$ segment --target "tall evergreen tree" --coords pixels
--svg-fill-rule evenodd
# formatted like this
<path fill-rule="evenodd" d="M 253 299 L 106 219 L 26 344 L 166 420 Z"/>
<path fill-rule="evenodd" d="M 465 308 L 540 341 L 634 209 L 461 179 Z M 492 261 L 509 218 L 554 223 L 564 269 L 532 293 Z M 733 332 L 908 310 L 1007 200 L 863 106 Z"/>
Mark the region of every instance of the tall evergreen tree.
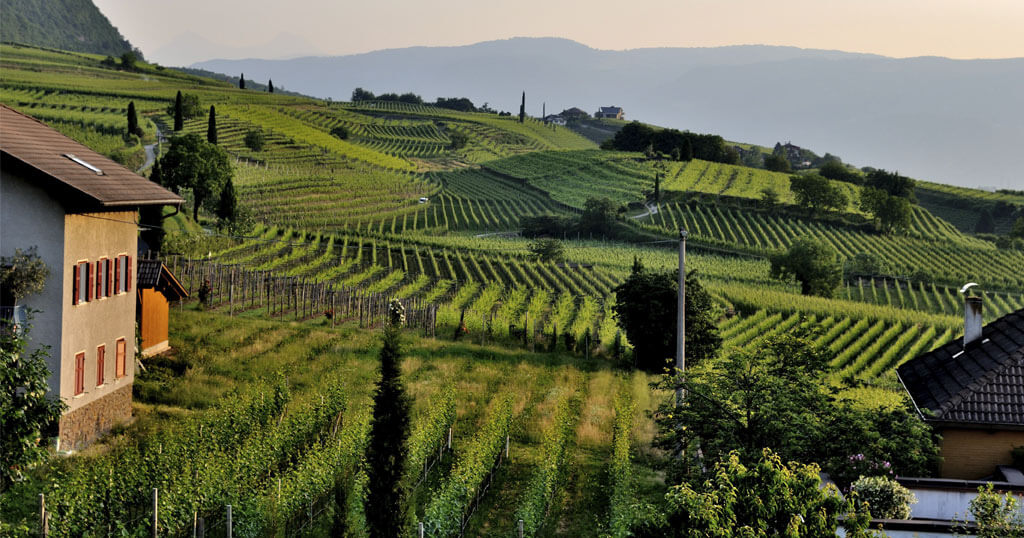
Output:
<path fill-rule="evenodd" d="M 216 117 L 215 106 L 211 104 L 209 112 L 208 125 L 207 137 L 207 141 L 212 144 L 217 144 L 218 139 L 217 134 Z"/>
<path fill-rule="evenodd" d="M 163 182 L 162 173 L 160 158 L 156 158 L 152 167 L 149 179 L 153 182 L 159 185 L 163 186 L 162 180 Z"/>
<path fill-rule="evenodd" d="M 228 179 L 220 193 L 216 214 L 219 219 L 223 222 L 235 221 L 237 210 L 237 199 L 232 180 Z"/>
<path fill-rule="evenodd" d="M 268 92 L 270 93 L 274 93 L 274 87 L 272 81 L 273 80 L 268 80 Z"/>
<path fill-rule="evenodd" d="M 400 479 L 403 474 L 409 425 L 410 403 L 400 379 L 400 323 L 391 322 L 384 330 L 383 345 L 380 353 L 381 367 L 381 378 L 376 388 L 367 457 L 369 490 L 366 500 L 366 511 L 371 537 L 387 537 L 402 536 L 404 532 L 401 514 L 405 514 L 405 493 L 400 484 Z"/>
<path fill-rule="evenodd" d="M 133 101 L 131 101 L 128 106 L 127 113 L 127 126 L 128 134 L 134 135 L 138 135 L 140 131 L 138 123 L 138 119 L 136 110 Z"/>
<path fill-rule="evenodd" d="M 183 128 L 183 123 L 184 119 L 183 114 L 183 97 L 180 90 L 177 92 L 174 109 L 174 131 L 181 131 Z"/>
<path fill-rule="evenodd" d="M 239 88 L 244 90 L 246 86 L 245 85 L 244 73 L 242 73 L 240 77 L 239 84 Z"/>
<path fill-rule="evenodd" d="M 522 100 L 519 115 L 519 121 L 520 123 L 524 123 L 525 119 L 525 90 L 522 95 Z"/>

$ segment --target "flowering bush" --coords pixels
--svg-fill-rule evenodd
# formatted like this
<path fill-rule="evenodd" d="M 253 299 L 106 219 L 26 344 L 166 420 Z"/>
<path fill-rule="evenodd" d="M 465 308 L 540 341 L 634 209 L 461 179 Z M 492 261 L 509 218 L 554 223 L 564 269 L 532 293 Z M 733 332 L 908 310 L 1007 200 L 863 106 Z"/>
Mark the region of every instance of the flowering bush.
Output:
<path fill-rule="evenodd" d="M 911 513 L 910 505 L 916 503 L 917 499 L 911 491 L 887 476 L 863 476 L 851 485 L 851 492 L 856 493 L 859 501 L 866 503 L 872 517 L 878 519 L 908 519 Z"/>

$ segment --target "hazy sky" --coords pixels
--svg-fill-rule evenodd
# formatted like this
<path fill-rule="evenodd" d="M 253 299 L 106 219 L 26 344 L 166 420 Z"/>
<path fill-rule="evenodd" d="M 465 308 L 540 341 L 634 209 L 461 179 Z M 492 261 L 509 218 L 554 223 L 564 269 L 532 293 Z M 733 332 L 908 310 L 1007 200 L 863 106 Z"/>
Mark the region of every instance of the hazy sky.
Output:
<path fill-rule="evenodd" d="M 169 63 L 174 54 L 192 61 L 274 50 L 262 46 L 279 36 L 280 49 L 290 56 L 299 53 L 335 55 L 419 45 L 459 45 L 518 36 L 548 36 L 569 38 L 601 50 L 670 46 L 712 46 L 742 44 L 770 44 L 874 53 L 898 57 L 932 55 L 959 58 L 991 58 L 1024 57 L 1024 0 L 674 0 L 590 1 L 528 0 L 372 0 L 359 2 L 331 0 L 93 0 L 121 32 L 153 60 Z"/>

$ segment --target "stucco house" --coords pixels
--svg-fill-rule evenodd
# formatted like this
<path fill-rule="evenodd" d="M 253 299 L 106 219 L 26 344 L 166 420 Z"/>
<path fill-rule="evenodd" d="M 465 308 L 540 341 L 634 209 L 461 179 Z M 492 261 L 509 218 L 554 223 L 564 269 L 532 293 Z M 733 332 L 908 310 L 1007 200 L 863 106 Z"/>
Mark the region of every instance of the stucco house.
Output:
<path fill-rule="evenodd" d="M 620 107 L 613 107 L 600 107 L 598 111 L 595 113 L 595 117 L 599 119 L 606 118 L 624 120 L 624 110 Z"/>
<path fill-rule="evenodd" d="M 1024 309 L 1006 315 L 986 325 L 982 321 L 982 298 L 972 297 L 966 300 L 964 339 L 958 339 L 904 363 L 897 370 L 897 375 L 923 418 L 941 433 L 942 477 L 968 480 L 988 478 L 996 474 L 999 466 L 1013 464 L 1012 449 L 1024 446 Z"/>
<path fill-rule="evenodd" d="M 119 422 L 130 419 L 136 336 L 136 266 L 138 235 L 137 213 L 140 206 L 181 204 L 183 199 L 32 118 L 0 104 L 0 255 L 11 256 L 15 250 L 35 246 L 50 272 L 43 291 L 22 301 L 37 312 L 31 324 L 30 346 L 49 346 L 49 390 L 69 406 L 58 425 L 62 448 L 75 448 L 89 442 Z"/>

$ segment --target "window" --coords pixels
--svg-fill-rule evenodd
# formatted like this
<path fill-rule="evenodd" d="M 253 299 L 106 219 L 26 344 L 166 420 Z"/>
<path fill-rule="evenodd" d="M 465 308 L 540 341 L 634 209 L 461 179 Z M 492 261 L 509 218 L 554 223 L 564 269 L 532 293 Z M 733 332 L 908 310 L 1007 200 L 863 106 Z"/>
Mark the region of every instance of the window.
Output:
<path fill-rule="evenodd" d="M 123 338 L 116 341 L 116 377 L 120 378 L 125 376 L 126 342 Z"/>
<path fill-rule="evenodd" d="M 95 297 L 98 299 L 105 297 L 104 289 L 105 277 L 103 270 L 104 266 L 104 260 L 100 259 L 95 264 Z"/>
<path fill-rule="evenodd" d="M 104 384 L 105 356 L 105 345 L 101 345 L 97 347 L 97 386 L 100 386 Z"/>
<path fill-rule="evenodd" d="M 92 291 L 90 287 L 90 280 L 92 276 L 90 269 L 91 265 L 87 262 L 80 262 L 73 267 L 73 300 L 72 304 L 76 305 L 82 303 L 87 302 L 91 299 Z"/>
<path fill-rule="evenodd" d="M 105 268 L 105 274 L 104 272 L 106 283 L 105 296 L 109 297 L 114 295 L 114 278 L 113 263 L 111 259 L 106 259 L 104 264 Z"/>
<path fill-rule="evenodd" d="M 75 355 L 75 386 L 74 395 L 79 395 L 84 393 L 84 381 L 85 359 L 85 352 L 81 352 Z"/>
<path fill-rule="evenodd" d="M 131 270 L 132 268 L 131 257 L 126 255 L 122 255 L 117 258 L 116 266 L 115 264 L 117 274 L 116 276 L 117 284 L 116 293 L 128 292 L 131 291 Z"/>

